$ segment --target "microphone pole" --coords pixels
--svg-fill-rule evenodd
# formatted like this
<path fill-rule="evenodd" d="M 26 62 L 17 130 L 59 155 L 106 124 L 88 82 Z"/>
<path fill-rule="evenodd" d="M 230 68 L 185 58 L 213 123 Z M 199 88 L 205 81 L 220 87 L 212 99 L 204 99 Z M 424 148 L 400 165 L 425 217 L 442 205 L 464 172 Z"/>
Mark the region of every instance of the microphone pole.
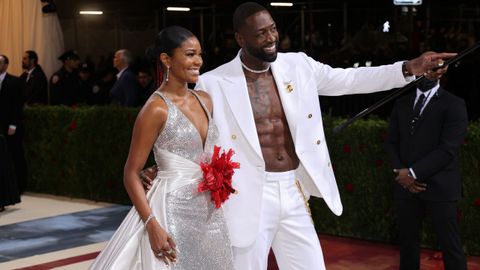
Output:
<path fill-rule="evenodd" d="M 396 90 L 389 95 L 381 99 L 377 102 L 369 107 L 358 113 L 358 114 L 342 123 L 334 128 L 333 131 L 334 133 L 338 133 L 346 127 L 347 127 L 360 118 L 370 113 L 381 106 L 393 99 L 399 96 L 419 83 L 426 79 L 424 75 L 421 75 L 414 80 L 409 83 L 401 88 Z M 454 57 L 449 59 L 445 61 L 443 65 L 433 69 L 434 71 L 438 69 L 455 63 L 459 61 L 479 48 L 480 48 L 480 41 L 473 46 L 466 49 Z"/>

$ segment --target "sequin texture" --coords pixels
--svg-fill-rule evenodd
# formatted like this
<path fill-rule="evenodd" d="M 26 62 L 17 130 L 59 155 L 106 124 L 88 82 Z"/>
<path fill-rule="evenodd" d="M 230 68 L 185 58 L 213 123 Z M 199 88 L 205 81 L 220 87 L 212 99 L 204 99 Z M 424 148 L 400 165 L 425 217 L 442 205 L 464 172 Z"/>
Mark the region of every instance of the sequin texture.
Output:
<path fill-rule="evenodd" d="M 198 184 L 194 183 L 183 187 L 167 194 L 166 201 L 166 213 L 168 230 L 177 244 L 178 256 L 177 262 L 171 269 L 186 269 L 224 270 L 233 269 L 233 258 L 227 228 L 221 208 L 217 210 L 211 201 L 209 193 L 198 193 L 197 188 Z M 197 163 L 207 160 L 212 156 L 214 144 L 218 137 L 218 131 L 209 113 L 208 112 L 209 124 L 204 150 L 200 135 L 194 126 L 182 112 L 166 97 L 160 93 L 155 92 L 165 100 L 168 108 L 168 117 L 164 128 L 157 139 L 154 146 L 154 156 L 158 157 L 160 148 L 168 151 Z M 205 111 L 209 112 L 201 99 L 192 91 L 199 101 Z M 162 164 L 157 161 L 161 160 L 156 158 L 158 168 L 162 170 Z"/>

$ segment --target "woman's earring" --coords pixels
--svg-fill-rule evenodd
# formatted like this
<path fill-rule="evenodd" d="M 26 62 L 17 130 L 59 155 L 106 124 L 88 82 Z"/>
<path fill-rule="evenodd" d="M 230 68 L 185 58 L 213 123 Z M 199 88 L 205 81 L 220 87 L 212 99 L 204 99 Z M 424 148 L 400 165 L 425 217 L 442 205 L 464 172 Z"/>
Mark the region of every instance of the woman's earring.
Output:
<path fill-rule="evenodd" d="M 165 81 L 168 83 L 169 79 L 169 75 L 170 67 L 167 66 L 166 77 Z"/>

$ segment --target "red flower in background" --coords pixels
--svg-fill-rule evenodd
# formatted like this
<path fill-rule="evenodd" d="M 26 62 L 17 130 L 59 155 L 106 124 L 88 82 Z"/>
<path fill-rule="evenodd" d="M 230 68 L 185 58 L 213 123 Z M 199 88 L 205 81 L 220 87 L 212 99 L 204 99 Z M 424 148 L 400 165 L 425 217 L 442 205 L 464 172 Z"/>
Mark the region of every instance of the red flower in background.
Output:
<path fill-rule="evenodd" d="M 475 200 L 474 203 L 475 206 L 480 206 L 480 198 L 479 198 Z"/>
<path fill-rule="evenodd" d="M 210 164 L 202 162 L 200 165 L 203 172 L 203 181 L 199 183 L 198 190 L 200 192 L 210 191 L 211 195 L 211 199 L 215 204 L 216 208 L 220 207 L 222 203 L 228 199 L 231 193 L 236 193 L 236 190 L 232 186 L 232 177 L 234 173 L 234 169 L 240 168 L 240 163 L 231 161 L 231 158 L 234 152 L 231 148 L 225 154 L 225 151 L 219 156 L 220 147 L 214 145 L 214 150 Z"/>
<path fill-rule="evenodd" d="M 379 159 L 375 160 L 375 163 L 376 167 L 380 167 L 383 166 L 384 162 L 382 159 Z"/>
<path fill-rule="evenodd" d="M 353 193 L 354 189 L 354 185 L 352 183 L 348 183 L 345 185 L 345 189 L 348 191 L 346 192 Z"/>
<path fill-rule="evenodd" d="M 69 131 L 73 131 L 77 129 L 77 123 L 74 119 L 70 124 L 68 128 Z"/>
<path fill-rule="evenodd" d="M 351 153 L 351 146 L 348 144 L 344 144 L 343 148 L 343 152 L 348 154 Z"/>

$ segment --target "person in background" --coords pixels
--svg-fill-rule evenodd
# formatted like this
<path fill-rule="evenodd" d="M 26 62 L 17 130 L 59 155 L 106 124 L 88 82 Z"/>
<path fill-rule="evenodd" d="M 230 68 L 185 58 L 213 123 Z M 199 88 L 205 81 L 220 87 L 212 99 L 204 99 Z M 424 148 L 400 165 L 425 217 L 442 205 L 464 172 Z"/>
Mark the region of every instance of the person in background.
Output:
<path fill-rule="evenodd" d="M 81 86 L 81 90 L 80 92 L 82 96 L 82 99 L 86 101 L 87 104 L 91 105 L 92 103 L 92 97 L 94 94 L 94 87 L 95 82 L 93 66 L 87 62 L 85 62 L 80 65 L 79 71 L 79 75 Z"/>
<path fill-rule="evenodd" d="M 51 105 L 65 105 L 69 106 L 80 103 L 85 102 L 82 92 L 81 81 L 78 72 L 80 63 L 78 53 L 73 50 L 70 50 L 63 53 L 59 58 L 63 63 L 62 68 L 53 74 L 50 80 Z"/>
<path fill-rule="evenodd" d="M 9 185 L 0 186 L 2 193 L 8 193 L 12 195 L 8 204 L 19 202 L 18 197 L 14 194 L 23 193 L 27 186 L 27 166 L 24 154 L 23 141 L 24 130 L 22 120 L 24 101 L 23 97 L 24 85 L 21 79 L 7 73 L 9 62 L 8 56 L 0 55 L 0 133 L 3 138 L 1 143 L 6 140 L 6 148 L 3 152 L 7 152 L 9 156 L 4 157 L 7 163 L 3 166 L 7 166 L 10 161 L 13 165 L 13 171 L 15 178 L 11 179 L 12 173 L 7 174 Z M 16 181 L 17 186 L 12 185 Z M 11 169 L 10 165 L 7 169 Z"/>
<path fill-rule="evenodd" d="M 121 49 L 116 52 L 113 59 L 113 65 L 118 71 L 117 76 L 116 74 L 117 79 L 115 83 L 110 91 L 111 103 L 116 105 L 133 107 L 138 105 L 139 95 L 139 91 L 137 82 L 135 74 L 130 67 L 133 61 L 133 57 L 129 50 Z"/>
<path fill-rule="evenodd" d="M 110 90 L 113 86 L 115 82 L 115 76 L 116 72 L 114 68 L 105 67 L 98 71 L 97 77 L 93 84 L 92 91 L 88 101 L 88 105 L 105 105 L 110 104 L 110 98 L 109 96 Z"/>
<path fill-rule="evenodd" d="M 156 89 L 157 88 L 155 82 L 151 73 L 148 69 L 140 69 L 138 72 L 137 76 L 137 80 L 140 87 L 139 88 L 139 105 L 143 106 L 143 105 L 150 96 Z"/>
<path fill-rule="evenodd" d="M 25 84 L 25 102 L 27 105 L 44 104 L 42 105 L 48 104 L 48 81 L 46 76 L 42 68 L 38 63 L 38 56 L 36 52 L 32 50 L 29 50 L 24 53 L 22 60 L 22 67 L 24 70 L 20 77 Z"/>

